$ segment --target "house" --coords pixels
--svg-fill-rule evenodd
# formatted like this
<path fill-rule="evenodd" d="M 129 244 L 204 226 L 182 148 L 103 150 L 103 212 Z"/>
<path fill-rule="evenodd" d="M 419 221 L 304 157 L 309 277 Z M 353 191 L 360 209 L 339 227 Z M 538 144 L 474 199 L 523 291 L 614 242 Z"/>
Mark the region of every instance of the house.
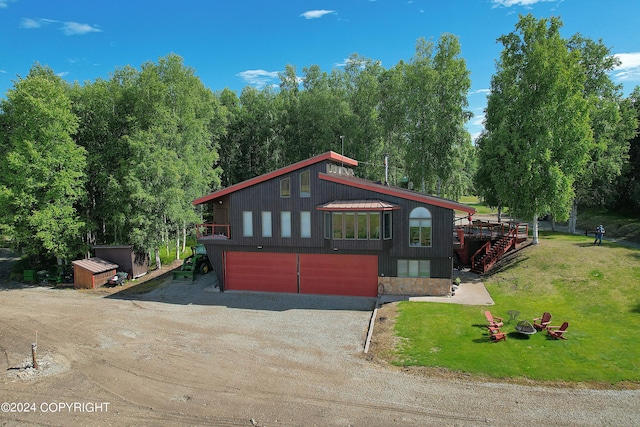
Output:
<path fill-rule="evenodd" d="M 450 291 L 454 250 L 454 211 L 461 211 L 468 215 L 475 213 L 474 208 L 453 201 L 357 178 L 354 171 L 358 161 L 332 152 L 328 152 L 214 192 L 193 201 L 194 206 L 201 205 L 205 223 L 198 226 L 198 242 L 205 245 L 209 258 L 223 290 L 246 290 L 253 291 L 366 296 L 374 297 L 380 294 L 417 295 L 445 295 Z"/>
<path fill-rule="evenodd" d="M 118 265 L 101 259 L 96 257 L 72 261 L 74 270 L 74 287 L 84 289 L 94 289 L 107 283 L 110 278 L 115 275 Z"/>
<path fill-rule="evenodd" d="M 98 245 L 93 247 L 95 256 L 102 259 L 119 265 L 119 271 L 128 272 L 128 279 L 134 279 L 142 276 L 148 273 L 149 267 L 149 257 L 147 253 L 134 251 L 132 245 Z"/>

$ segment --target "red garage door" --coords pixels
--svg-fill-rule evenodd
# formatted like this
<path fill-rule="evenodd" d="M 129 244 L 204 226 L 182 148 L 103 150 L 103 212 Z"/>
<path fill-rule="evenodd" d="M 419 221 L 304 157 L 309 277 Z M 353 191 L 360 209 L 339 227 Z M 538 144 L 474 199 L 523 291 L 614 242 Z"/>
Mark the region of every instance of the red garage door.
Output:
<path fill-rule="evenodd" d="M 364 296 L 373 297 L 377 296 L 378 284 L 378 263 L 377 256 L 361 255 L 305 254 L 300 254 L 300 293 L 311 294 L 345 295 L 354 296 Z"/>
<path fill-rule="evenodd" d="M 298 269 L 298 254 L 284 253 L 239 252 L 226 252 L 225 273 L 225 290 L 244 290 L 253 291 L 298 293 L 297 277 Z"/>

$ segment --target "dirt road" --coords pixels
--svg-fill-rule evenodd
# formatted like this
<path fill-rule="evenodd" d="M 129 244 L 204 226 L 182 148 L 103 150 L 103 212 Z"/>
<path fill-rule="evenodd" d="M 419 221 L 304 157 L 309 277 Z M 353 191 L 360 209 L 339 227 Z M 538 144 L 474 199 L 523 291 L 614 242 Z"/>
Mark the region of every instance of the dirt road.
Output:
<path fill-rule="evenodd" d="M 0 348 L 5 368 L 0 379 L 0 424 L 61 426 L 144 425 L 280 426 L 501 425 L 638 425 L 640 421 L 639 392 L 550 389 L 415 375 L 370 361 L 362 352 L 373 301 L 365 298 L 344 298 L 216 292 L 208 280 L 167 282 L 157 290 L 141 296 L 123 298 L 100 291 L 59 290 L 42 287 L 0 290 Z M 31 345 L 36 339 L 36 329 L 39 371 L 31 369 Z"/>

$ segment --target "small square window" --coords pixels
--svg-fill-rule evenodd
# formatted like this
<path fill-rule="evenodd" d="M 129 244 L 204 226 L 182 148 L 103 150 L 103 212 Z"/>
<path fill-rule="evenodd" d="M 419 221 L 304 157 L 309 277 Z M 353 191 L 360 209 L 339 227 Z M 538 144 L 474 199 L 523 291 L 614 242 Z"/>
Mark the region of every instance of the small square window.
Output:
<path fill-rule="evenodd" d="M 287 178 L 280 180 L 280 197 L 285 198 L 289 198 L 291 195 L 291 189 L 290 178 Z"/>

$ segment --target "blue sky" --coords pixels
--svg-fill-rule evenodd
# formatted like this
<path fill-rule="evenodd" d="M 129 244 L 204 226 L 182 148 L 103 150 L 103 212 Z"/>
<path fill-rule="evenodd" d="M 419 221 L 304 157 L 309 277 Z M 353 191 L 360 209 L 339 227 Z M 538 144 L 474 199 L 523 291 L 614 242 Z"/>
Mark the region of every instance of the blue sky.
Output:
<path fill-rule="evenodd" d="M 328 72 L 343 65 L 352 52 L 381 62 L 383 67 L 391 68 L 401 60 L 409 61 L 414 54 L 416 41 L 420 38 L 437 40 L 440 35 L 447 32 L 458 36 L 472 81 L 469 97 L 470 108 L 475 115 L 468 127 L 474 137 L 480 132 L 488 88 L 502 47 L 495 39 L 514 30 L 519 14 L 533 13 L 537 18 L 559 16 L 564 21 L 563 36 L 568 37 L 578 32 L 595 40 L 602 39 L 623 62 L 621 67 L 613 73 L 614 80 L 624 85 L 625 95 L 640 83 L 640 0 L 292 0 L 288 1 L 244 0 L 183 0 L 179 1 L 157 0 L 0 0 L 0 97 L 4 97 L 18 76 L 25 76 L 35 62 L 50 66 L 55 72 L 69 81 L 87 82 L 100 78 L 107 79 L 116 68 L 128 65 L 138 68 L 144 63 L 174 53 L 183 57 L 186 65 L 195 69 L 204 84 L 215 92 L 227 88 L 239 93 L 247 85 L 259 87 L 278 82 L 277 74 L 288 64 L 294 65 L 301 76 L 303 68 L 315 64 Z"/>

